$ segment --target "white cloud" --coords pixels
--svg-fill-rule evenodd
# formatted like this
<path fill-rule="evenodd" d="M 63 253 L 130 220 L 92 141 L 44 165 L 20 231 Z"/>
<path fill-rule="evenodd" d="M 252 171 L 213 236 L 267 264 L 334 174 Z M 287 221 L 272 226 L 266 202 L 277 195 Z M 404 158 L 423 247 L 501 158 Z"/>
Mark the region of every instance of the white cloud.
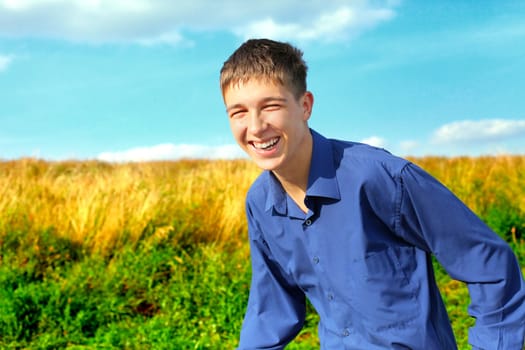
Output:
<path fill-rule="evenodd" d="M 406 141 L 402 141 L 399 143 L 399 147 L 403 154 L 411 154 L 417 151 L 420 146 L 420 144 L 418 141 L 410 140 L 404 140 Z"/>
<path fill-rule="evenodd" d="M 2 72 L 6 70 L 13 60 L 13 56 L 5 55 L 0 55 L 0 72 Z"/>
<path fill-rule="evenodd" d="M 361 32 L 393 17 L 398 2 L 386 0 L 333 0 L 328 3 L 319 1 L 309 2 L 298 0 L 270 0 L 263 2 L 247 2 L 239 0 L 226 0 L 218 2 L 208 0 L 178 1 L 122 0 L 0 0 L 0 36 L 19 36 L 48 37 L 77 41 L 100 42 L 130 42 L 180 44 L 184 31 L 202 31 L 215 30 L 231 32 L 241 37 L 268 37 L 284 40 L 317 40 L 328 41 L 352 38 Z"/>
<path fill-rule="evenodd" d="M 283 21 L 279 23 L 272 18 L 268 18 L 254 21 L 238 28 L 234 31 L 239 35 L 248 38 L 264 37 L 277 38 L 283 40 L 296 40 L 300 41 L 319 40 L 333 41 L 334 40 L 345 39 L 357 35 L 363 30 L 373 26 L 382 21 L 388 20 L 394 16 L 394 11 L 389 8 L 372 9 L 362 5 L 368 5 L 356 3 L 359 5 L 353 7 L 345 6 L 336 9 L 332 12 L 323 12 L 317 17 L 311 20 L 303 21 L 299 18 L 294 22 Z"/>
<path fill-rule="evenodd" d="M 525 120 L 486 119 L 488 120 L 468 120 L 458 121 L 443 125 L 435 131 L 432 138 L 433 142 L 439 144 L 462 143 L 471 143 L 491 141 L 497 141 L 519 136 L 525 136 Z"/>
<path fill-rule="evenodd" d="M 387 144 L 386 140 L 380 137 L 376 136 L 372 136 L 359 141 L 362 143 L 381 148 L 385 148 Z"/>
<path fill-rule="evenodd" d="M 139 147 L 117 152 L 104 152 L 95 157 L 100 160 L 112 162 L 142 161 L 159 160 L 172 160 L 184 158 L 189 158 L 193 159 L 197 158 L 212 159 L 227 159 L 244 158 L 245 154 L 240 149 L 237 145 L 205 146 L 206 145 L 184 144 L 177 145 L 166 143 L 168 144 L 161 144 L 149 147 Z"/>

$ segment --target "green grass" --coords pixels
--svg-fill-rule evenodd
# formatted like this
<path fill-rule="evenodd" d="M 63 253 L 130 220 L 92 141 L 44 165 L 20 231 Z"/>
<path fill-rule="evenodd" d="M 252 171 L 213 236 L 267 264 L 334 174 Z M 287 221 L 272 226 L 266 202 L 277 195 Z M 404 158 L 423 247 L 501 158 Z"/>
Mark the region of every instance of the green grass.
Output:
<path fill-rule="evenodd" d="M 56 240 L 38 248 L 21 245 L 18 250 L 2 249 L 0 271 L 0 348 L 23 349 L 91 348 L 96 349 L 210 349 L 235 347 L 248 292 L 249 268 L 239 254 L 216 249 L 213 245 L 195 246 L 189 251 L 162 244 L 127 247 L 110 257 L 76 254 L 76 259 L 71 259 L 73 247 L 56 248 Z"/>
<path fill-rule="evenodd" d="M 23 159 L 18 161 L 0 162 L 0 311 L 0 349 L 232 349 L 236 346 L 249 291 L 250 273 L 243 202 L 247 188 L 260 171 L 246 161 L 183 161 L 117 165 L 97 162 L 67 162 L 51 163 L 37 160 Z M 414 160 L 448 186 L 514 249 L 522 267 L 525 265 L 525 156 L 507 157 L 477 158 L 422 158 Z M 464 285 L 450 279 L 436 262 L 436 278 L 443 294 L 460 349 L 467 349 L 467 331 L 474 321 L 467 316 L 468 292 Z M 317 328 L 318 318 L 310 305 L 305 327 L 297 338 L 287 349 L 318 349 Z"/>
<path fill-rule="evenodd" d="M 198 244 L 176 247 L 169 243 L 170 237 L 153 240 L 146 234 L 137 244 L 128 245 L 108 256 L 86 253 L 81 246 L 74 245 L 51 230 L 38 233 L 14 232 L 4 235 L 0 250 L 0 348 L 5 349 L 232 349 L 236 346 L 249 290 L 250 268 L 246 251 L 208 244 Z M 461 284 L 452 280 L 436 265 L 437 278 L 443 293 L 458 341 L 460 349 L 467 349 L 467 329 L 474 323 L 465 313 L 469 301 L 467 289 Z M 288 349 L 315 349 L 319 347 L 316 328 L 318 319 L 310 305 L 305 328 Z M 525 255 L 525 241 L 521 238 L 511 244 L 522 262 Z M 30 240 L 23 237 L 39 237 Z"/>

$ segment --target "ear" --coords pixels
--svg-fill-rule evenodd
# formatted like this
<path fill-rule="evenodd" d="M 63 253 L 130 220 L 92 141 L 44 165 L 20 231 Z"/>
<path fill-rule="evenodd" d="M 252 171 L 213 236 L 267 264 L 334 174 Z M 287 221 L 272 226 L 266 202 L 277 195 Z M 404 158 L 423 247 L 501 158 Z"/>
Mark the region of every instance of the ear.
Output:
<path fill-rule="evenodd" d="M 306 121 L 310 118 L 312 111 L 314 101 L 314 97 L 312 93 L 310 91 L 306 91 L 303 96 L 301 101 L 303 109 L 303 120 Z"/>

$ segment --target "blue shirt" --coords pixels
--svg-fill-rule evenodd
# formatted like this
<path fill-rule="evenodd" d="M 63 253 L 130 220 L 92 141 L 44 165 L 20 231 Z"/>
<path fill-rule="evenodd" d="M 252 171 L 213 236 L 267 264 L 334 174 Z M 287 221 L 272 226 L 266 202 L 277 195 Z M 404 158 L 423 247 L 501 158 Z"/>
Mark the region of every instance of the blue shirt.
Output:
<path fill-rule="evenodd" d="M 467 283 L 471 299 L 469 314 L 477 319 L 475 326 L 469 330 L 469 341 L 475 349 L 521 350 L 525 335 L 525 284 L 516 258 L 510 247 L 492 231 L 454 195 L 436 180 L 409 161 L 392 156 L 388 152 L 361 144 L 327 139 L 312 130 L 313 150 L 305 203 L 309 210 L 305 214 L 287 194 L 271 172 L 264 171 L 249 189 L 246 202 L 252 264 L 252 279 L 249 299 L 241 333 L 239 349 L 281 349 L 294 338 L 304 325 L 306 296 L 320 315 L 319 334 L 321 349 L 427 349 L 457 349 L 447 313 L 434 277 L 431 254 L 435 256 L 451 277 Z"/>

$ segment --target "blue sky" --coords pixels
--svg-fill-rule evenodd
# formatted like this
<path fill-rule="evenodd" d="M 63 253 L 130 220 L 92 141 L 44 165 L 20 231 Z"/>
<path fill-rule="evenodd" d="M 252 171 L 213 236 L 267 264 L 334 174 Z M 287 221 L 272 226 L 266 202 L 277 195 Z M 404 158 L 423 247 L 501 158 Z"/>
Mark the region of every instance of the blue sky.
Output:
<path fill-rule="evenodd" d="M 423 1 L 365 0 L 301 1 L 271 0 L 262 2 L 226 1 L 109 0 L 0 0 L 0 159 L 35 157 L 51 160 L 74 159 L 98 159 L 114 161 L 191 158 L 232 158 L 242 156 L 231 135 L 218 84 L 218 75 L 223 62 L 246 38 L 263 37 L 288 41 L 300 47 L 309 66 L 308 87 L 316 97 L 310 126 L 329 137 L 366 142 L 383 147 L 400 156 L 446 155 L 525 154 L 525 3 L 521 0 L 457 0 Z"/>

